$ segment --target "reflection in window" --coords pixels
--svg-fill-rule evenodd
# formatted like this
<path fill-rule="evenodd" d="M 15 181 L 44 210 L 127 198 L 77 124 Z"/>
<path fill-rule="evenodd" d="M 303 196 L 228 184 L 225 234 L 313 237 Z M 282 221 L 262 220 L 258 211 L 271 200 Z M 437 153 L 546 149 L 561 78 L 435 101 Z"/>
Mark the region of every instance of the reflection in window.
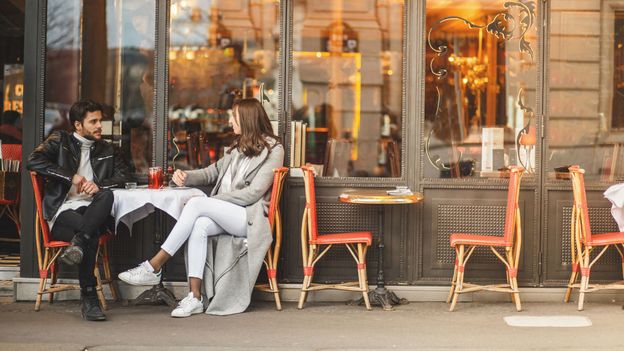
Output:
<path fill-rule="evenodd" d="M 121 147 L 135 172 L 145 173 L 152 159 L 151 136 L 153 113 L 153 88 L 155 13 L 154 2 L 149 0 L 109 0 L 105 1 L 49 0 L 47 6 L 46 67 L 45 96 L 45 136 L 55 130 L 71 130 L 68 114 L 69 109 L 76 100 L 88 98 L 106 104 L 108 108 L 104 111 L 103 136 Z"/>
<path fill-rule="evenodd" d="M 552 15 L 550 60 L 549 109 L 548 131 L 549 148 L 547 156 L 548 169 L 552 174 L 555 168 L 577 163 L 586 170 L 586 179 L 607 182 L 624 179 L 624 128 L 624 13 L 619 3 L 604 1 L 583 2 L 570 6 L 567 1 L 557 0 L 552 2 Z"/>
<path fill-rule="evenodd" d="M 536 1 L 520 0 L 515 2 L 480 0 L 467 2 L 457 2 L 449 7 L 447 2 L 427 1 L 426 45 L 425 138 L 425 176 L 430 178 L 489 177 L 502 177 L 506 166 L 520 164 L 532 172 L 535 168 L 536 120 L 534 115 L 536 96 L 536 67 L 537 51 Z"/>
<path fill-rule="evenodd" d="M 292 104 L 292 119 L 306 124 L 305 147 L 305 162 L 314 165 L 324 176 L 401 177 L 400 157 L 402 128 L 403 50 L 404 28 L 404 1 L 388 0 L 365 1 L 339 0 L 294 0 L 293 5 Z M 298 163 L 291 146 L 291 165 Z"/>
<path fill-rule="evenodd" d="M 279 1 L 249 1 L 172 0 L 170 10 L 169 76 L 169 136 L 168 157 L 170 164 L 175 168 L 187 169 L 207 166 L 222 156 L 224 149 L 234 137 L 228 121 L 234 99 L 244 97 L 255 97 L 262 101 L 277 134 L 279 61 Z"/>

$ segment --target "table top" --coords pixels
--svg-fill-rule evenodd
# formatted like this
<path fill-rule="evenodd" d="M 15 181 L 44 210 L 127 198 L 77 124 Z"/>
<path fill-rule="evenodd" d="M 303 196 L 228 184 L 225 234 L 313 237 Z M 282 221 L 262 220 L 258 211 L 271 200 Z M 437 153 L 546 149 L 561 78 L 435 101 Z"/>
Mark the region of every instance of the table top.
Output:
<path fill-rule="evenodd" d="M 400 204 L 412 204 L 421 202 L 423 199 L 423 195 L 417 192 L 407 195 L 391 195 L 387 194 L 387 190 L 358 189 L 358 190 L 347 191 L 339 196 L 339 200 L 344 203 L 361 204 L 389 205 Z"/>
<path fill-rule="evenodd" d="M 147 217 L 151 213 L 157 208 L 165 212 L 177 220 L 181 213 L 184 206 L 191 198 L 201 196 L 206 196 L 201 190 L 193 188 L 183 187 L 167 187 L 160 189 L 149 189 L 142 186 L 135 189 L 113 189 L 114 199 L 113 205 L 111 213 L 115 219 L 116 225 L 121 222 L 127 225 L 130 230 L 132 229 L 132 224 L 143 218 Z"/>

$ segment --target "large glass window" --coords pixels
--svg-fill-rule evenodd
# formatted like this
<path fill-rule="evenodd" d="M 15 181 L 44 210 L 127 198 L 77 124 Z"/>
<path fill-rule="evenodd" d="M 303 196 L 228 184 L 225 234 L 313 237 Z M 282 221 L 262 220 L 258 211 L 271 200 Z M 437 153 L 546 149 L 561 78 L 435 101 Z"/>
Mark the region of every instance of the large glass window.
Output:
<path fill-rule="evenodd" d="M 586 170 L 586 178 L 595 181 L 612 181 L 624 178 L 624 151 L 621 147 L 624 143 L 624 1 L 592 1 L 572 2 L 561 0 L 553 0 L 550 31 L 549 80 L 549 112 L 547 132 L 549 150 L 546 155 L 547 169 L 551 178 L 557 178 L 556 170 L 576 163 Z"/>
<path fill-rule="evenodd" d="M 426 1 L 426 64 L 424 145 L 425 149 L 425 176 L 431 178 L 504 177 L 507 165 L 522 165 L 531 173 L 535 171 L 536 119 L 537 46 L 536 0 L 505 1 L 501 0 L 477 0 L 471 1 Z"/>
<path fill-rule="evenodd" d="M 172 0 L 170 10 L 169 75 L 169 109 L 168 154 L 169 164 L 176 168 L 187 169 L 207 166 L 222 156 L 224 149 L 232 139 L 233 133 L 228 121 L 233 101 L 238 98 L 255 97 L 261 101 L 271 120 L 277 135 L 279 80 L 279 1 L 255 0 L 226 1 L 222 0 Z"/>
<path fill-rule="evenodd" d="M 6 2 L 0 9 L 0 34 L 0 90 L 2 94 L 0 98 L 0 141 L 4 144 L 22 144 L 22 139 L 24 84 L 24 42 L 25 0 Z"/>
<path fill-rule="evenodd" d="M 313 164 L 323 176 L 400 177 L 401 167 L 402 117 L 404 16 L 405 6 L 403 1 L 389 0 L 364 1 L 344 0 L 294 0 L 293 4 L 292 101 L 291 111 L 292 116 L 289 165 Z"/>
<path fill-rule="evenodd" d="M 102 0 L 92 1 L 70 0 L 48 0 L 47 5 L 47 24 L 45 78 L 45 136 L 55 130 L 71 130 L 68 115 L 69 108 L 76 100 L 88 98 L 105 104 L 103 136 L 121 147 L 135 172 L 144 173 L 150 165 L 152 158 L 153 88 L 155 19 L 155 2 L 150 0 Z"/>

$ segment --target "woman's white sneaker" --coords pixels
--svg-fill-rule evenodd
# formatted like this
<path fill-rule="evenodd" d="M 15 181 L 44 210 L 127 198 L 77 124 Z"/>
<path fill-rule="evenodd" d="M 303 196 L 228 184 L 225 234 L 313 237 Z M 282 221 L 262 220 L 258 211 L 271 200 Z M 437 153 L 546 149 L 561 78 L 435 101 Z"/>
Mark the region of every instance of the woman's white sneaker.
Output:
<path fill-rule="evenodd" d="M 171 316 L 178 318 L 188 317 L 194 314 L 198 314 L 203 312 L 203 298 L 200 300 L 194 297 L 192 292 L 190 292 L 189 295 L 180 301 L 177 308 L 176 308 L 171 312 Z"/>
<path fill-rule="evenodd" d="M 147 267 L 148 263 L 144 262 L 137 267 L 123 272 L 118 275 L 119 279 L 130 285 L 155 285 L 160 283 L 161 272 L 154 273 L 151 267 Z"/>

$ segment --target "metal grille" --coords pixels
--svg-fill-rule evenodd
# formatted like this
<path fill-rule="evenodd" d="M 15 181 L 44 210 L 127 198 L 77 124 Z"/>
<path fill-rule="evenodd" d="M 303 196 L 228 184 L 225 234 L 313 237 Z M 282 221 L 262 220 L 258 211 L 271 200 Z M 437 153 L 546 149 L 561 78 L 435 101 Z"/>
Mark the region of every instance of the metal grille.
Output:
<path fill-rule="evenodd" d="M 436 247 L 436 258 L 439 263 L 444 263 L 453 264 L 455 260 L 455 250 L 450 247 L 450 235 L 453 233 L 467 233 L 491 236 L 503 236 L 505 219 L 506 206 L 441 204 L 437 208 L 437 223 L 438 233 Z M 494 263 L 499 261 L 488 248 L 478 247 L 471 257 L 469 263 Z"/>
<path fill-rule="evenodd" d="M 376 267 L 377 253 L 376 246 L 378 235 L 378 214 L 376 206 L 367 206 L 336 203 L 317 203 L 317 212 L 318 228 L 319 234 L 364 231 L 368 231 L 372 232 L 374 237 L 373 246 L 368 250 L 367 259 L 369 269 Z M 336 245 L 320 260 L 317 266 L 322 270 L 323 267 L 329 267 L 336 268 L 336 266 L 345 267 L 354 267 L 355 261 L 344 245 Z M 384 241 L 387 243 L 390 237 L 386 236 Z"/>
<path fill-rule="evenodd" d="M 592 233 L 618 232 L 619 230 L 613 219 L 610 208 L 589 208 L 590 225 Z M 571 242 L 570 231 L 572 216 L 572 206 L 567 207 L 563 207 L 562 226 L 562 231 L 561 235 L 562 239 L 562 264 L 567 265 L 571 264 Z M 620 265 L 621 259 L 617 251 L 614 247 L 610 247 L 595 265 L 598 266 L 604 266 Z M 593 259 L 601 250 L 595 250 L 591 253 Z"/>

